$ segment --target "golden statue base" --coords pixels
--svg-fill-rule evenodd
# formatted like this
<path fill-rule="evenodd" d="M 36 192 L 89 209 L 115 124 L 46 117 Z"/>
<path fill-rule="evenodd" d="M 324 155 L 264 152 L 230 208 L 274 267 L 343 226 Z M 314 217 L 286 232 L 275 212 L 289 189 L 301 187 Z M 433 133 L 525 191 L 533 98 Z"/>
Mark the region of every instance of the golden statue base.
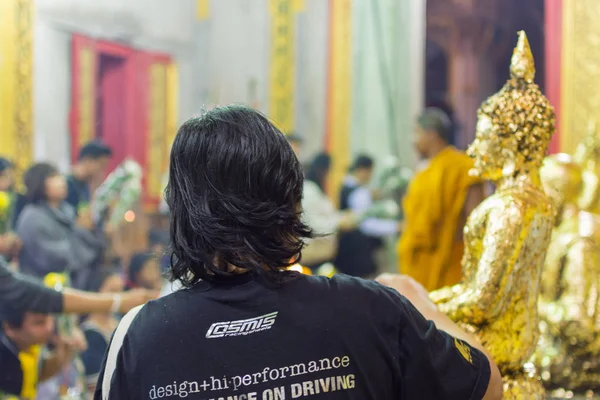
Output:
<path fill-rule="evenodd" d="M 546 400 L 546 393 L 540 378 L 530 376 L 527 372 L 523 371 L 515 375 L 508 374 L 503 377 L 503 398 L 506 400 Z"/>

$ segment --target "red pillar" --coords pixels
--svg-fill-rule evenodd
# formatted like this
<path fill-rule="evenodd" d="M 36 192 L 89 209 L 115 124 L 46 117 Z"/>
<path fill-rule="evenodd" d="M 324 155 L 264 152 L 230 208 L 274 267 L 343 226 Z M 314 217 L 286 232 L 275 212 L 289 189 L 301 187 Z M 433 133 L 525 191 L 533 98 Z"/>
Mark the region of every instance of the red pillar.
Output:
<path fill-rule="evenodd" d="M 559 126 L 561 106 L 561 59 L 562 37 L 562 20 L 563 0 L 545 0 L 545 52 L 546 74 L 545 82 L 546 94 L 551 103 L 555 109 L 557 121 L 556 125 L 557 129 L 549 148 L 549 153 L 555 153 L 560 151 L 560 135 Z"/>

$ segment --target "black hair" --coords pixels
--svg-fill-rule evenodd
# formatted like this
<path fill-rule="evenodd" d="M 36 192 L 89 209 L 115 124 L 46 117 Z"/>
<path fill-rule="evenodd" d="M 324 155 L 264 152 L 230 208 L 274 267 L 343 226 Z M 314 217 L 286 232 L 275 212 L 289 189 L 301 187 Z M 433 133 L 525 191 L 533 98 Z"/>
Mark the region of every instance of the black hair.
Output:
<path fill-rule="evenodd" d="M 25 199 L 29 202 L 34 203 L 42 202 L 47 200 L 46 189 L 46 180 L 60 173 L 59 172 L 56 167 L 48 163 L 37 163 L 30 167 L 25 173 L 23 178 L 26 189 Z"/>
<path fill-rule="evenodd" d="M 330 169 L 331 165 L 331 158 L 328 154 L 324 153 L 318 153 L 313 159 L 310 163 L 307 169 L 306 175 L 306 179 L 315 183 L 324 191 L 325 190 L 326 176 Z"/>
<path fill-rule="evenodd" d="M 367 155 L 361 154 L 356 157 L 351 167 L 350 166 L 350 171 L 355 171 L 359 169 L 369 169 L 373 168 L 374 164 L 374 160 L 371 157 Z"/>
<path fill-rule="evenodd" d="M 7 302 L 13 304 L 4 304 L 0 305 L 0 323 L 5 323 L 12 328 L 16 329 L 20 329 L 24 322 L 27 309 L 13 302 Z"/>
<path fill-rule="evenodd" d="M 78 159 L 81 160 L 86 159 L 90 159 L 94 160 L 105 157 L 112 157 L 112 149 L 106 145 L 99 141 L 95 140 L 84 145 L 79 151 L 79 155 Z"/>
<path fill-rule="evenodd" d="M 14 164 L 9 160 L 7 158 L 1 157 L 0 158 L 0 173 L 2 173 L 13 168 L 14 168 Z"/>
<path fill-rule="evenodd" d="M 94 269 L 87 282 L 87 290 L 91 292 L 99 292 L 106 281 L 109 277 L 116 275 L 120 275 L 121 273 L 118 269 L 112 266 L 103 266 L 98 268 Z"/>
<path fill-rule="evenodd" d="M 294 264 L 304 245 L 304 239 L 312 237 L 312 230 L 301 221 L 301 205 L 303 182 L 303 170 L 285 136 L 261 113 L 245 106 L 233 105 L 213 109 L 201 117 L 188 120 L 179 129 L 171 150 L 169 180 L 165 194 L 171 213 L 170 235 L 171 239 L 171 279 L 180 280 L 184 286 L 192 286 L 201 280 L 214 281 L 226 281 L 236 275 L 228 270 L 231 266 L 266 278 L 268 282 L 279 283 L 291 274 L 280 270 Z"/>
<path fill-rule="evenodd" d="M 160 245 L 168 245 L 169 239 L 169 235 L 167 231 L 159 230 L 150 230 L 148 234 L 148 242 L 149 246 Z"/>
<path fill-rule="evenodd" d="M 452 143 L 454 134 L 454 127 L 452 121 L 445 112 L 438 108 L 431 107 L 425 109 L 417 119 L 418 124 L 423 130 L 435 132 L 442 139 L 447 143 Z"/>
<path fill-rule="evenodd" d="M 147 252 L 141 252 L 133 254 L 131 258 L 129 265 L 128 274 L 128 280 L 132 283 L 136 283 L 137 276 L 147 262 L 153 258 L 151 254 Z"/>

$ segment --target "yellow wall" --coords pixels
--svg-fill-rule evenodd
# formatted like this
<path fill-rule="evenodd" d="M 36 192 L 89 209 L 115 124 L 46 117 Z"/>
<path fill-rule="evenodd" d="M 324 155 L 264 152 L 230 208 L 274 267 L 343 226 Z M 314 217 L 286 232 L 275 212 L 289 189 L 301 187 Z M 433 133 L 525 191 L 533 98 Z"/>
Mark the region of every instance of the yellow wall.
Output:
<path fill-rule="evenodd" d="M 563 0 L 563 39 L 561 55 L 562 59 L 561 94 L 560 150 L 571 154 L 587 132 L 589 120 L 594 120 L 600 124 L 600 23 L 600 2 L 596 0 Z"/>
<path fill-rule="evenodd" d="M 9 157 L 16 163 L 18 169 L 23 170 L 31 163 L 33 156 L 32 74 L 33 50 L 33 0 L 1 0 L 0 5 L 0 155 Z"/>
<path fill-rule="evenodd" d="M 329 193 L 332 198 L 337 199 L 341 184 L 350 164 L 350 138 L 352 103 L 352 0 L 330 0 L 330 57 L 328 91 L 327 118 L 327 148 L 332 158 L 332 167 L 329 180 Z"/>

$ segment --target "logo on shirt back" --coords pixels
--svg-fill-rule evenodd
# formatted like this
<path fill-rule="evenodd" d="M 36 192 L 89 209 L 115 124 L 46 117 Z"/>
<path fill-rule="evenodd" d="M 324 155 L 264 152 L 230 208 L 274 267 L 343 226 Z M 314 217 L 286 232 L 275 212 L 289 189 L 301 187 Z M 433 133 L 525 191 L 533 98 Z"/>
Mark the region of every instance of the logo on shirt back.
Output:
<path fill-rule="evenodd" d="M 227 337 L 247 335 L 270 329 L 274 325 L 278 312 L 274 312 L 262 316 L 244 320 L 220 322 L 215 323 L 211 325 L 206 334 L 207 339 Z"/>

